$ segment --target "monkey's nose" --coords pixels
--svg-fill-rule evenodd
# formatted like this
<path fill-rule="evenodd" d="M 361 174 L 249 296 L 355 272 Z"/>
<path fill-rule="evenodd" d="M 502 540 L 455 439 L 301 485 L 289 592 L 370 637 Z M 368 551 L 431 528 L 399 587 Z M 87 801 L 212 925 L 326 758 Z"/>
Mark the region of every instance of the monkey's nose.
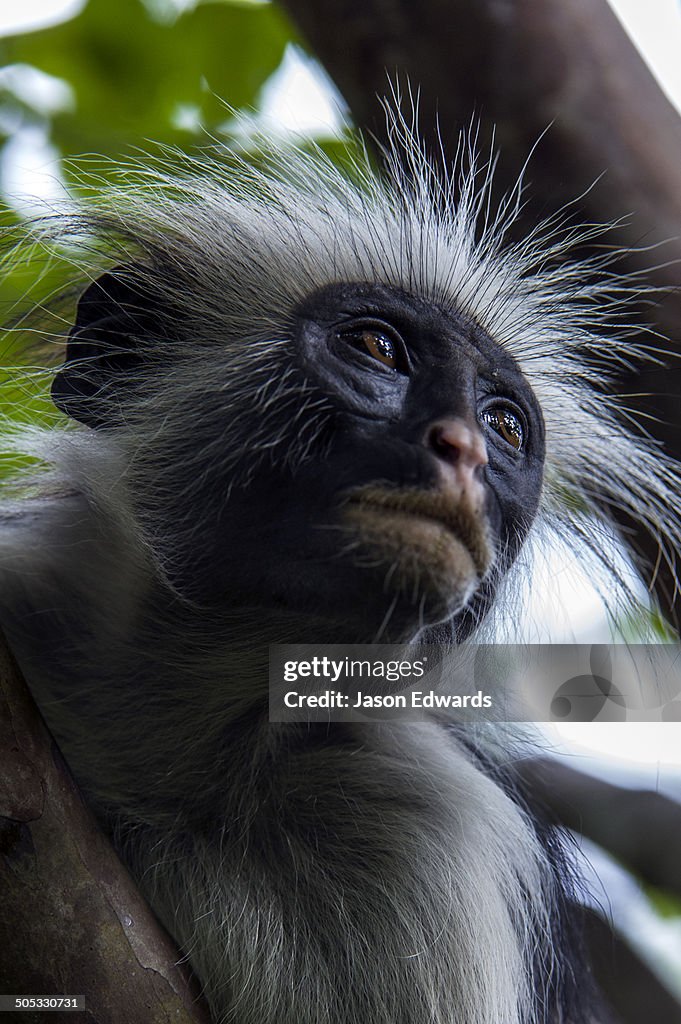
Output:
<path fill-rule="evenodd" d="M 471 499 L 475 502 L 484 496 L 484 487 L 479 470 L 489 463 L 484 438 L 478 429 L 457 418 L 446 418 L 435 422 L 429 426 L 426 433 L 425 444 L 438 458 L 444 479 L 452 481 L 459 490 L 468 492 Z"/>

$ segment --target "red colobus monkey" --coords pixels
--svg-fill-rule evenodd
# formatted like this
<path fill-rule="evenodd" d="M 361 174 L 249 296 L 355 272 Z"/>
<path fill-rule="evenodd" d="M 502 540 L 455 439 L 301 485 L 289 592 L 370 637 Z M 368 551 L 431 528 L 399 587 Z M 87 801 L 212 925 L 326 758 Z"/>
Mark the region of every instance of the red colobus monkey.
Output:
<path fill-rule="evenodd" d="M 458 642 L 520 615 L 511 583 L 528 569 L 528 554 L 561 535 L 580 553 L 597 549 L 609 507 L 624 508 L 673 548 L 679 538 L 677 472 L 605 397 L 611 360 L 633 355 L 626 342 L 602 339 L 592 326 L 610 310 L 609 283 L 593 283 L 593 268 L 571 262 L 567 242 L 537 230 L 523 243 L 504 245 L 514 203 L 490 216 L 487 182 L 433 170 L 415 136 L 396 118 L 382 176 L 360 159 L 348 179 L 319 154 L 294 153 L 252 167 L 195 160 L 102 199 L 95 209 L 38 223 L 32 238 L 45 242 L 69 238 L 88 278 L 51 393 L 68 426 L 3 431 L 4 448 L 39 457 L 46 465 L 39 485 L 22 497 L 14 484 L 0 508 L 0 621 L 77 780 L 155 910 L 190 959 L 218 1024 L 573 1024 L 599 1019 L 572 962 L 568 879 L 557 835 L 524 802 L 495 740 L 434 717 L 417 724 L 269 724 L 266 649 L 269 643 Z M 95 239 L 105 251 L 105 266 L 92 272 Z"/>

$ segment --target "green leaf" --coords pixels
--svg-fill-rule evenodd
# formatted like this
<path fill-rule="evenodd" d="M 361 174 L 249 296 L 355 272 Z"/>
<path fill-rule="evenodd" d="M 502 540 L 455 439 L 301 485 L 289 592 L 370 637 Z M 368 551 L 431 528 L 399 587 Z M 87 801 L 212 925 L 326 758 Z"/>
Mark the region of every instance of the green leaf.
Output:
<path fill-rule="evenodd" d="M 75 109 L 54 115 L 52 139 L 64 154 L 97 153 L 118 155 L 146 139 L 172 144 L 187 143 L 187 131 L 174 126 L 179 108 L 195 108 L 203 125 L 210 130 L 225 120 L 225 100 L 234 108 L 253 106 L 263 84 L 279 64 L 293 32 L 280 11 L 271 4 L 205 2 L 168 24 L 153 18 L 140 0 L 92 0 L 79 16 L 58 26 L 4 40 L 0 46 L 3 63 L 24 62 L 65 81 L 75 90 Z"/>

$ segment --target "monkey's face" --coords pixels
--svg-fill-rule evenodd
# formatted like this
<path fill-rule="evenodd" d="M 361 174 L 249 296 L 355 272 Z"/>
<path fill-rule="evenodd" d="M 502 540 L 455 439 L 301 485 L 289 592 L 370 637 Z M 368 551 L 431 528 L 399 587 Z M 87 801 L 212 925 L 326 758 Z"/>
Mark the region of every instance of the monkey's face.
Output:
<path fill-rule="evenodd" d="M 396 289 L 359 284 L 329 287 L 310 296 L 295 312 L 288 326 L 280 391 L 253 387 L 249 408 L 241 408 L 239 429 L 244 449 L 244 487 L 234 487 L 213 521 L 201 533 L 203 557 L 192 562 L 190 578 L 182 577 L 180 586 L 200 601 L 263 604 L 328 619 L 335 635 L 364 641 L 410 639 L 422 627 L 451 620 L 461 636 L 485 611 L 499 578 L 514 559 L 536 512 L 541 488 L 544 451 L 543 422 L 537 402 L 514 361 L 481 330 L 461 316 Z M 216 482 L 208 475 L 201 507 L 209 508 Z M 298 387 L 298 401 L 286 399 Z"/>
<path fill-rule="evenodd" d="M 133 437 L 131 475 L 141 517 L 174 587 L 190 599 L 212 608 L 253 606 L 322 617 L 334 624 L 333 635 L 355 640 L 408 640 L 422 627 L 448 621 L 461 636 L 488 607 L 498 579 L 514 560 L 535 514 L 540 496 L 544 453 L 543 422 L 536 399 L 513 359 L 466 317 L 394 288 L 364 284 L 333 285 L 310 296 L 294 313 L 276 347 L 276 363 L 250 372 L 242 355 L 238 364 L 223 352 L 171 340 L 162 350 L 176 359 L 169 370 L 140 344 L 138 334 L 149 335 L 153 311 L 129 285 L 110 279 L 84 295 L 70 345 L 82 361 L 66 365 L 56 380 L 55 397 L 60 407 L 93 426 L 111 425 Z M 107 340 L 121 313 L 135 321 L 134 355 L 142 369 L 121 365 L 121 333 L 117 333 L 115 355 Z M 143 378 L 143 385 L 130 384 L 131 372 Z M 83 353 L 91 359 L 85 375 Z"/>
<path fill-rule="evenodd" d="M 330 287 L 310 298 L 297 312 L 296 343 L 303 371 L 336 407 L 326 457 L 314 466 L 305 487 L 324 496 L 325 510 L 313 527 L 320 532 L 313 549 L 329 547 L 325 572 L 343 580 L 344 592 L 337 596 L 359 609 L 363 622 L 387 636 L 410 635 L 423 626 L 481 612 L 490 600 L 497 580 L 514 559 L 537 510 L 541 488 L 544 453 L 543 421 L 536 399 L 513 359 L 471 322 L 430 302 L 390 288 L 357 284 Z"/>

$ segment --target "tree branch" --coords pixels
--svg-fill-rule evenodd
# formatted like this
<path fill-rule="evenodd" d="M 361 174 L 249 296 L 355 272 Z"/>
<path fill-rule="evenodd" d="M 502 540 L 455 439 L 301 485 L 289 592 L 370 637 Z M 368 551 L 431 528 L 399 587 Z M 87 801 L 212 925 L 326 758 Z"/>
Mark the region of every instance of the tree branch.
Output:
<path fill-rule="evenodd" d="M 576 770 L 555 758 L 533 758 L 522 761 L 518 767 L 522 778 L 532 795 L 552 810 L 560 822 L 570 829 L 586 836 L 611 854 L 639 878 L 659 888 L 681 897 L 681 806 L 670 798 L 652 790 L 630 790 Z"/>
<path fill-rule="evenodd" d="M 177 965 L 182 956 L 147 907 L 135 885 L 81 799 L 63 761 L 36 708 L 3 639 L 0 634 L 0 907 L 0 992 L 16 994 L 85 995 L 86 1012 L 62 1013 L 59 1019 L 104 1024 L 208 1024 L 209 1018 L 185 969 Z M 28 1024 L 44 1022 L 45 1013 L 24 1011 L 21 1019 Z"/>

